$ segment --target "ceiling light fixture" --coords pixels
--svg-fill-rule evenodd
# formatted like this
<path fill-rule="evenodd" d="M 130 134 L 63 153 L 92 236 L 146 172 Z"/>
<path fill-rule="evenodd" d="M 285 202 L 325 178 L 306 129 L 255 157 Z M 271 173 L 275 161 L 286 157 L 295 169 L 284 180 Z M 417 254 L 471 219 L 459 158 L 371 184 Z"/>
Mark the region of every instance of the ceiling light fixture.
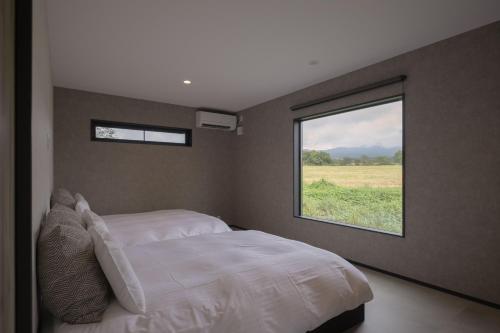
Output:
<path fill-rule="evenodd" d="M 182 82 L 186 85 L 190 85 L 192 82 L 189 80 L 185 80 Z"/>

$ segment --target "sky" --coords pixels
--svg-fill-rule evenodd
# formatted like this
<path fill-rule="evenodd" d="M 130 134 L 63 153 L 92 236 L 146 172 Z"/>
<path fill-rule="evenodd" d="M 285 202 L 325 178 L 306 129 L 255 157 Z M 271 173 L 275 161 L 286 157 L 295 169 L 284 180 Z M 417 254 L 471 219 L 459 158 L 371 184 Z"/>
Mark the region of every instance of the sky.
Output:
<path fill-rule="evenodd" d="M 398 101 L 376 106 L 307 121 L 302 122 L 303 144 L 303 149 L 312 150 L 323 150 L 340 147 L 378 146 L 389 147 L 402 147 L 402 101 Z"/>

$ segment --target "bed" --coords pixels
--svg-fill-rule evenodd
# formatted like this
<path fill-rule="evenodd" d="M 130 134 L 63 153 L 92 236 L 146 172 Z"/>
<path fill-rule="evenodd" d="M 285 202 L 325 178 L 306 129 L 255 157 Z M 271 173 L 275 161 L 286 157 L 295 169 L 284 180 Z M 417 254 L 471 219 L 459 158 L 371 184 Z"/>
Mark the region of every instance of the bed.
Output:
<path fill-rule="evenodd" d="M 83 249 L 90 249 L 91 254 L 89 263 L 101 268 L 107 277 L 92 281 L 104 285 L 109 282 L 116 297 L 99 309 L 99 321 L 86 320 L 84 324 L 68 323 L 55 319 L 52 332 L 59 333 L 169 332 L 182 333 L 335 333 L 343 331 L 364 321 L 364 304 L 373 298 L 372 292 L 364 275 L 348 262 L 335 254 L 300 242 L 253 230 L 233 231 L 220 219 L 196 212 L 184 210 L 167 210 L 133 214 L 99 216 L 91 211 L 87 201 L 79 194 L 74 210 L 59 207 L 48 215 L 47 234 L 59 229 L 49 227 L 58 223 L 71 231 L 69 240 L 92 238 Z M 63 301 L 71 306 L 73 291 L 68 292 L 65 283 L 58 283 L 60 276 L 55 274 L 54 280 L 43 288 L 54 302 Z M 57 261 L 50 261 L 51 256 L 60 256 L 59 247 L 51 247 L 52 251 L 38 271 L 49 274 L 44 267 L 66 274 Z M 88 266 L 78 266 L 81 258 L 87 259 L 87 252 L 81 252 L 83 256 L 75 256 L 76 260 L 64 260 L 86 271 Z M 68 204 L 73 203 L 69 191 L 61 191 Z M 49 293 L 55 285 L 64 295 Z M 64 253 L 72 256 L 74 252 L 71 246 Z M 76 230 L 81 238 L 71 237 Z M 48 237 L 41 245 L 48 246 Z M 65 220 L 70 217 L 75 221 Z"/>
<path fill-rule="evenodd" d="M 129 313 L 114 300 L 107 310 L 101 323 L 74 325 L 56 322 L 55 333 L 148 332 L 217 333 L 229 332 L 234 333 L 265 332 L 274 333 L 335 332 L 340 328 L 344 329 L 363 319 L 363 304 L 372 299 L 372 293 L 364 275 L 344 259 L 330 252 L 299 242 L 257 231 L 234 231 L 228 232 L 202 234 L 179 239 L 170 239 L 127 246 L 123 248 L 143 288 L 147 304 L 147 312 L 143 314 Z"/>
<path fill-rule="evenodd" d="M 181 238 L 211 233 L 218 233 L 231 231 L 228 225 L 221 220 L 215 217 L 189 210 L 173 209 L 175 210 L 163 210 L 132 214 L 107 215 L 101 216 L 114 238 L 123 246 L 131 246 L 165 240 Z"/>

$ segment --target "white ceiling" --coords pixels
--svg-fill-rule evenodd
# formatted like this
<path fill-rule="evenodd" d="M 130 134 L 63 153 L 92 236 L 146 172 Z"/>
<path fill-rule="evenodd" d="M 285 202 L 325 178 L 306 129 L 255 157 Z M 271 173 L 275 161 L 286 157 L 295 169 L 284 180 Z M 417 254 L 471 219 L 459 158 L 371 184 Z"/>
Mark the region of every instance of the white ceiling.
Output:
<path fill-rule="evenodd" d="M 49 36 L 54 85 L 71 88 L 196 107 L 207 107 L 237 111 L 420 47 L 500 19 L 500 0 L 267 0 L 180 0 L 176 1 L 142 0 L 48 0 Z M 191 86 L 186 86 L 181 82 L 187 78 L 193 82 Z M 310 61 L 317 61 L 317 65 L 309 65 Z"/>

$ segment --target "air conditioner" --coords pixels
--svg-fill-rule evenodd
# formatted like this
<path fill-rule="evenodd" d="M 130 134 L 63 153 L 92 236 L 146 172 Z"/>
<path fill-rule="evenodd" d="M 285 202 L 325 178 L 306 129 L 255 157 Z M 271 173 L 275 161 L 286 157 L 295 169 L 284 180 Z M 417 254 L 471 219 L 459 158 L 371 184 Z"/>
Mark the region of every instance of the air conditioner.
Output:
<path fill-rule="evenodd" d="M 211 112 L 203 111 L 196 111 L 196 127 L 200 128 L 215 129 L 230 131 L 236 130 L 237 120 L 236 115 L 227 114 Z"/>

